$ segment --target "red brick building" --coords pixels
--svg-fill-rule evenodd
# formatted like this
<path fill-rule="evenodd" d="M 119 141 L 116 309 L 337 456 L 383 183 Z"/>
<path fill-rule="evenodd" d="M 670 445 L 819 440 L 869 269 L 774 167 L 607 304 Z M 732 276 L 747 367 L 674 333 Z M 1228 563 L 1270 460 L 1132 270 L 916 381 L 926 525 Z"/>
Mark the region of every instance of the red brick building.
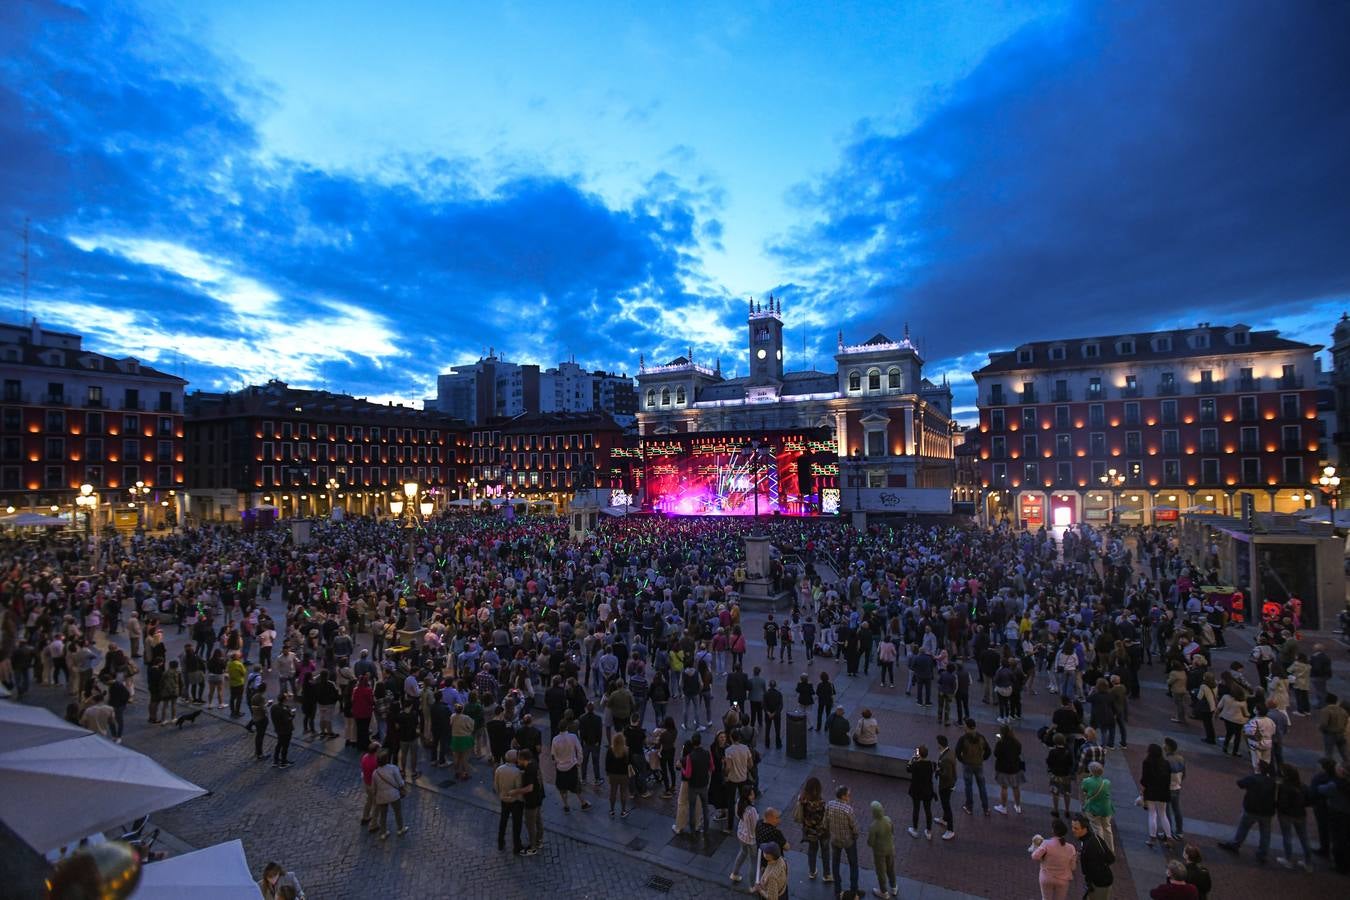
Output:
<path fill-rule="evenodd" d="M 1207 323 L 1192 329 L 1036 342 L 990 355 L 990 363 L 974 373 L 978 391 L 981 479 L 987 516 L 1034 526 L 1083 522 L 1166 522 L 1185 510 L 1231 513 L 1241 508 L 1241 495 L 1252 494 L 1258 511 L 1290 512 L 1305 507 L 1304 495 L 1317 474 L 1318 446 L 1316 346 L 1281 338 L 1276 331 L 1252 331 L 1246 325 L 1212 326 Z"/>
<path fill-rule="evenodd" d="M 146 366 L 133 358 L 116 358 L 83 349 L 79 334 L 46 331 L 34 320 L 29 327 L 0 326 L 0 509 L 49 511 L 52 504 L 69 513 L 82 484 L 92 485 L 101 501 L 100 518 L 108 521 L 110 504 L 137 504 L 156 523 L 175 502 L 176 492 L 184 486 L 183 379 Z M 134 500 L 125 490 L 139 482 L 151 486 L 150 492 Z"/>
<path fill-rule="evenodd" d="M 496 421 L 466 431 L 459 450 L 461 496 L 499 498 L 523 497 L 530 500 L 551 501 L 561 512 L 588 472 L 593 488 L 621 488 L 620 480 L 613 472 L 614 450 L 622 445 L 623 429 L 606 413 L 526 414 Z"/>
<path fill-rule="evenodd" d="M 416 481 L 441 502 L 454 498 L 456 480 L 455 451 L 464 425 L 443 414 L 321 391 L 294 389 L 279 380 L 229 393 L 195 392 L 187 397 L 188 492 L 193 515 L 205 520 L 236 519 L 241 511 L 264 505 L 276 506 L 279 515 L 326 515 L 335 504 L 359 515 L 384 511 L 391 492 L 398 492 L 405 481 Z"/>

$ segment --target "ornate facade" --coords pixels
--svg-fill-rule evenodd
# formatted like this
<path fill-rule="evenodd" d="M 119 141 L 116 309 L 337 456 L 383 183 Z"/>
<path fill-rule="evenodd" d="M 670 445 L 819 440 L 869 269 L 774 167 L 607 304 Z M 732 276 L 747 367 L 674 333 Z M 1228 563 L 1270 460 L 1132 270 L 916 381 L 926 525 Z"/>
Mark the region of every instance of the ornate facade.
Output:
<path fill-rule="evenodd" d="M 872 491 L 899 488 L 936 488 L 949 490 L 952 484 L 955 424 L 951 417 L 952 393 L 946 384 L 937 385 L 923 377 L 923 361 L 907 334 L 897 342 L 880 333 L 860 344 L 847 345 L 839 333 L 833 373 L 816 370 L 784 371 L 782 302 L 771 296 L 766 305 L 751 302 L 747 320 L 747 377 L 724 378 L 720 363 L 710 368 L 683 355 L 662 366 L 641 365 L 638 377 L 638 424 L 643 441 L 664 435 L 698 432 L 758 434 L 826 428 L 841 464 L 845 504 L 859 508 L 882 510 Z"/>

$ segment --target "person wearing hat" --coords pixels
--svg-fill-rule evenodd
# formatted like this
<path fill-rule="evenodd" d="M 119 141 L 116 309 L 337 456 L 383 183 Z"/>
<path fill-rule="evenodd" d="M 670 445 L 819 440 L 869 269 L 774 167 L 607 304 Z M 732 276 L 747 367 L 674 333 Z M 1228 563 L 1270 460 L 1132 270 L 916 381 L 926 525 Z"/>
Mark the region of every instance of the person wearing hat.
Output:
<path fill-rule="evenodd" d="M 751 887 L 750 892 L 767 900 L 777 900 L 786 894 L 788 879 L 786 863 L 782 855 L 782 850 L 778 844 L 770 842 L 762 845 L 760 849 L 763 859 L 759 877 L 755 884 Z"/>

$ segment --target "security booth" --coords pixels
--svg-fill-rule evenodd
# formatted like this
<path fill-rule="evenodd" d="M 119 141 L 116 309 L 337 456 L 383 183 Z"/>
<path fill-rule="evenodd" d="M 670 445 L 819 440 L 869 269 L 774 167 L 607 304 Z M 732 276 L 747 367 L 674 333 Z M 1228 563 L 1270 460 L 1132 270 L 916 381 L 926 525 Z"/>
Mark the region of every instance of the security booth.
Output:
<path fill-rule="evenodd" d="M 1203 563 L 1207 560 L 1218 567 L 1219 581 L 1243 598 L 1248 619 L 1255 622 L 1267 603 L 1282 604 L 1293 599 L 1301 603 L 1302 627 L 1315 630 L 1327 626 L 1345 603 L 1344 543 L 1329 524 L 1312 522 L 1294 516 L 1271 513 L 1255 513 L 1249 516 L 1185 515 L 1181 516 L 1180 542 L 1186 558 Z"/>

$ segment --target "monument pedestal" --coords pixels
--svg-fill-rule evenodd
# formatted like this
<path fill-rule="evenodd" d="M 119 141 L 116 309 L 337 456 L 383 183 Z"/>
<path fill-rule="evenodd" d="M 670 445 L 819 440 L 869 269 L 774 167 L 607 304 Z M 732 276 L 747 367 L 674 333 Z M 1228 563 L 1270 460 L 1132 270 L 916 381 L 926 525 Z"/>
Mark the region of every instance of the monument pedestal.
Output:
<path fill-rule="evenodd" d="M 396 632 L 399 646 L 418 647 L 420 640 L 427 630 L 424 628 L 418 628 L 414 629 L 401 629 Z"/>

